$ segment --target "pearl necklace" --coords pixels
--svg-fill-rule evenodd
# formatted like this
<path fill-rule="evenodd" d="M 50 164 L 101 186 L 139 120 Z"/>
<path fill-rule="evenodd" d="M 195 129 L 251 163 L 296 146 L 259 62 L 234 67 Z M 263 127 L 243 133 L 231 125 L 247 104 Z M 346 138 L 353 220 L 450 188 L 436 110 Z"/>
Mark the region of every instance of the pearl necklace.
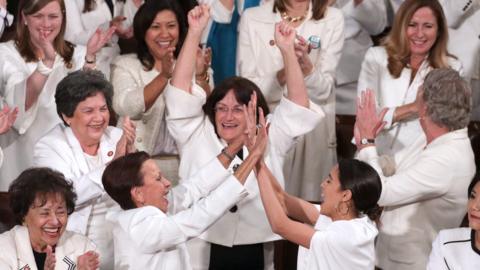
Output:
<path fill-rule="evenodd" d="M 281 15 L 282 19 L 292 23 L 297 23 L 295 22 L 303 21 L 306 17 L 308 13 L 308 8 L 305 13 L 306 14 L 304 14 L 300 16 L 295 17 L 291 17 L 291 16 L 286 13 L 288 12 L 282 12 Z"/>

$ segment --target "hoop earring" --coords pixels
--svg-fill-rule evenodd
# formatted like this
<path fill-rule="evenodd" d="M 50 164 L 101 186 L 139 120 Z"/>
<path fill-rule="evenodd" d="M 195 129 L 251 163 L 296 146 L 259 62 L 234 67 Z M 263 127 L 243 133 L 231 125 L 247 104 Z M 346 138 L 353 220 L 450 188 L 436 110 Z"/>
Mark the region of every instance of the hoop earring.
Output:
<path fill-rule="evenodd" d="M 348 215 L 349 211 L 349 205 L 345 202 L 341 202 L 337 203 L 337 204 L 335 208 L 336 212 L 341 215 L 344 216 Z M 345 205 L 343 208 L 342 205 Z"/>

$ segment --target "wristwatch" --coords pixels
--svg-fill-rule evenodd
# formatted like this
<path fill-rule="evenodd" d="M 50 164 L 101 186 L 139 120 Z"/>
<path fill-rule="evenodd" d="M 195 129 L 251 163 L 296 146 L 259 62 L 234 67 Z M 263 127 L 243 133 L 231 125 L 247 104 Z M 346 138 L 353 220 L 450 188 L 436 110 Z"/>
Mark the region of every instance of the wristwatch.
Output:
<path fill-rule="evenodd" d="M 362 138 L 360 142 L 361 145 L 374 144 L 375 144 L 375 139 Z"/>

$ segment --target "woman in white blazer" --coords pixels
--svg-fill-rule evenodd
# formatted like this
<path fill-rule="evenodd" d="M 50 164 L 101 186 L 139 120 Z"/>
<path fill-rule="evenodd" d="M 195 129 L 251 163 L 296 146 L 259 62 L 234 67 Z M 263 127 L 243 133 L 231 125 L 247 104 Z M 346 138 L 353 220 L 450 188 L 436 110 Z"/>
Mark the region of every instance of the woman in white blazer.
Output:
<path fill-rule="evenodd" d="M 99 51 L 97 62 L 97 68 L 101 70 L 110 79 L 110 66 L 116 56 L 120 55 L 120 49 L 118 45 L 118 38 L 122 38 L 127 39 L 132 37 L 133 33 L 131 25 L 133 18 L 127 18 L 124 14 L 135 14 L 124 10 L 133 9 L 138 1 L 134 0 L 70 0 L 65 2 L 66 14 L 67 18 L 65 32 L 65 39 L 74 44 L 85 46 L 91 36 L 98 28 L 103 29 L 107 29 L 113 25 L 115 28 L 115 36 L 110 43 Z"/>
<path fill-rule="evenodd" d="M 24 171 L 19 176 L 9 187 L 10 205 L 18 225 L 6 232 L 0 235 L 0 244 L 2 248 L 0 255 L 0 269 L 22 269 L 68 270 L 76 268 L 85 270 L 97 269 L 99 262 L 98 255 L 95 251 L 95 247 L 89 239 L 82 235 L 65 230 L 68 217 L 74 210 L 76 197 L 73 185 L 59 172 L 46 168 L 32 168 Z"/>
<path fill-rule="evenodd" d="M 290 193 L 309 200 L 319 201 L 321 192 L 319 180 L 327 176 L 330 170 L 336 163 L 335 111 L 335 96 L 334 92 L 335 72 L 342 50 L 344 39 L 344 18 L 341 12 L 333 7 L 328 7 L 328 1 L 275 0 L 267 2 L 263 5 L 245 10 L 240 22 L 237 52 L 237 73 L 241 76 L 249 79 L 258 85 L 265 97 L 271 110 L 275 109 L 282 97 L 286 92 L 284 72 L 285 65 L 280 52 L 274 41 L 274 24 L 281 21 L 289 21 L 296 29 L 299 41 L 296 46 L 296 51 L 299 56 L 299 62 L 302 68 L 302 77 L 305 83 L 309 99 L 314 103 L 320 106 L 327 116 L 313 131 L 300 138 L 294 151 L 291 151 L 285 162 L 284 171 L 286 182 L 286 190 Z M 320 48 L 312 50 L 307 41 L 315 37 L 320 39 Z"/>
<path fill-rule="evenodd" d="M 367 89 L 372 89 L 376 95 L 378 107 L 387 109 L 384 118 L 386 124 L 384 129 L 377 139 L 376 143 L 379 154 L 393 154 L 413 143 L 422 132 L 418 119 L 415 102 L 418 89 L 423 83 L 425 77 L 429 71 L 435 68 L 450 67 L 462 71 L 461 63 L 452 57 L 447 51 L 448 31 L 445 17 L 441 6 L 437 1 L 425 0 L 418 1 L 406 0 L 400 7 L 396 15 L 392 29 L 382 47 L 374 47 L 368 50 L 363 62 L 357 89 L 358 95 Z"/>
<path fill-rule="evenodd" d="M 86 47 L 76 46 L 63 40 L 63 34 L 65 30 L 65 9 L 63 0 L 26 0 L 20 2 L 19 10 L 25 15 L 17 20 L 15 40 L 0 44 L 0 95 L 10 107 L 18 107 L 19 113 L 13 129 L 0 138 L 0 144 L 9 161 L 9 166 L 4 166 L 0 171 L 0 191 L 6 191 L 10 182 L 17 177 L 20 172 L 32 165 L 32 149 L 38 139 L 60 122 L 55 110 L 54 93 L 57 83 L 69 72 L 83 68 L 91 68 L 95 66 L 95 54 L 111 36 L 111 32 L 95 32 Z"/>
<path fill-rule="evenodd" d="M 113 211 L 107 217 L 114 223 L 115 269 L 178 269 L 193 270 L 185 243 L 189 239 L 198 236 L 210 226 L 231 207 L 249 194 L 243 186 L 250 172 L 262 157 L 267 143 L 266 124 L 262 128 L 257 137 L 252 133 L 255 143 L 250 149 L 251 153 L 242 165 L 237 169 L 233 175 L 227 170 L 232 160 L 228 154 L 237 151 L 243 146 L 244 138 L 240 138 L 203 167 L 197 174 L 171 189 L 171 185 L 169 181 L 148 154 L 143 151 L 128 155 L 113 162 L 106 168 L 102 180 L 106 190 L 111 197 L 119 203 L 123 210 Z"/>
<path fill-rule="evenodd" d="M 63 173 L 67 179 L 73 182 L 78 198 L 77 206 L 69 221 L 67 228 L 87 236 L 97 245 L 101 261 L 101 269 L 113 269 L 113 251 L 111 227 L 105 219 L 106 212 L 117 204 L 105 193 L 101 180 L 101 177 L 107 163 L 134 150 L 133 142 L 135 137 L 135 126 L 126 118 L 124 122 L 123 130 L 108 126 L 113 92 L 112 86 L 100 71 L 77 71 L 70 74 L 59 83 L 55 96 L 58 115 L 63 121 L 38 141 L 34 148 L 34 165 L 53 168 Z"/>
<path fill-rule="evenodd" d="M 167 111 L 167 125 L 177 143 L 181 156 L 179 172 L 181 178 L 187 178 L 193 175 L 233 140 L 244 135 L 246 123 L 243 106 L 248 104 L 255 92 L 259 106 L 267 116 L 269 110 L 264 97 L 260 90 L 253 82 L 241 77 L 233 77 L 216 86 L 211 95 L 206 99 L 204 91 L 191 82 L 194 72 L 195 51 L 201 38 L 201 34 L 208 20 L 206 7 L 202 6 L 199 18 L 195 19 L 195 13 L 189 16 L 189 28 L 185 42 L 176 64 L 171 82 L 165 91 Z M 255 177 L 252 172 L 244 185 L 250 194 L 223 216 L 193 244 L 189 248 L 193 267 L 203 269 L 210 267 L 232 268 L 234 263 L 240 261 L 247 264 L 253 261 L 255 269 L 262 268 L 271 269 L 273 265 L 273 241 L 280 238 L 271 231 L 262 206 Z M 298 80 L 302 75 L 293 47 L 286 47 L 283 53 L 286 61 L 287 98 L 282 98 L 275 112 L 267 117 L 270 123 L 269 134 L 269 143 L 264 158 L 282 185 L 284 184 L 282 168 L 285 155 L 295 142 L 295 138 L 312 130 L 320 121 L 322 114 L 314 104 L 309 101 L 303 80 Z M 240 153 L 230 153 L 233 160 L 230 168 L 236 168 L 249 153 L 245 146 Z M 283 42 L 279 31 L 275 42 Z M 243 267 L 238 264 L 238 268 L 253 269 Z"/>
<path fill-rule="evenodd" d="M 440 231 L 438 235 L 432 244 L 432 249 L 427 266 L 427 270 L 457 270 L 461 269 L 468 270 L 480 269 L 480 175 L 477 170 L 476 175 L 469 186 L 468 191 L 468 195 L 467 214 L 469 223 L 469 227 L 465 228 L 461 228 L 449 229 Z"/>

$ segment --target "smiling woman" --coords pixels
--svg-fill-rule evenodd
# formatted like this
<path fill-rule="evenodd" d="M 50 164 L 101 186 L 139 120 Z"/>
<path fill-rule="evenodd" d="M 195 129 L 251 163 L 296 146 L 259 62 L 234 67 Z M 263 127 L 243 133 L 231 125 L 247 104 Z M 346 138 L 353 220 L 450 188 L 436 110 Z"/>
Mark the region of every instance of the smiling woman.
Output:
<path fill-rule="evenodd" d="M 47 270 L 60 269 L 66 269 L 72 264 L 79 269 L 95 269 L 89 267 L 98 267 L 99 262 L 98 255 L 92 242 L 84 236 L 66 231 L 68 216 L 74 211 L 76 196 L 71 183 L 67 182 L 62 174 L 47 168 L 33 168 L 25 171 L 9 186 L 10 204 L 18 225 L 9 231 L 0 235 L 0 244 L 3 248 L 0 257 L 0 269 L 43 269 Z"/>
<path fill-rule="evenodd" d="M 113 251 L 111 229 L 105 218 L 106 211 L 116 204 L 105 192 L 100 178 L 107 163 L 134 150 L 135 128 L 128 118 L 124 120 L 123 131 L 117 128 L 108 126 L 112 94 L 112 86 L 100 71 L 78 71 L 70 74 L 59 83 L 55 95 L 58 116 L 63 120 L 64 125 L 59 125 L 49 132 L 34 147 L 34 163 L 38 166 L 47 166 L 60 171 L 73 183 L 78 195 L 78 206 L 72 215 L 68 224 L 69 229 L 86 235 L 97 245 L 101 258 L 101 269 L 113 269 Z"/>

